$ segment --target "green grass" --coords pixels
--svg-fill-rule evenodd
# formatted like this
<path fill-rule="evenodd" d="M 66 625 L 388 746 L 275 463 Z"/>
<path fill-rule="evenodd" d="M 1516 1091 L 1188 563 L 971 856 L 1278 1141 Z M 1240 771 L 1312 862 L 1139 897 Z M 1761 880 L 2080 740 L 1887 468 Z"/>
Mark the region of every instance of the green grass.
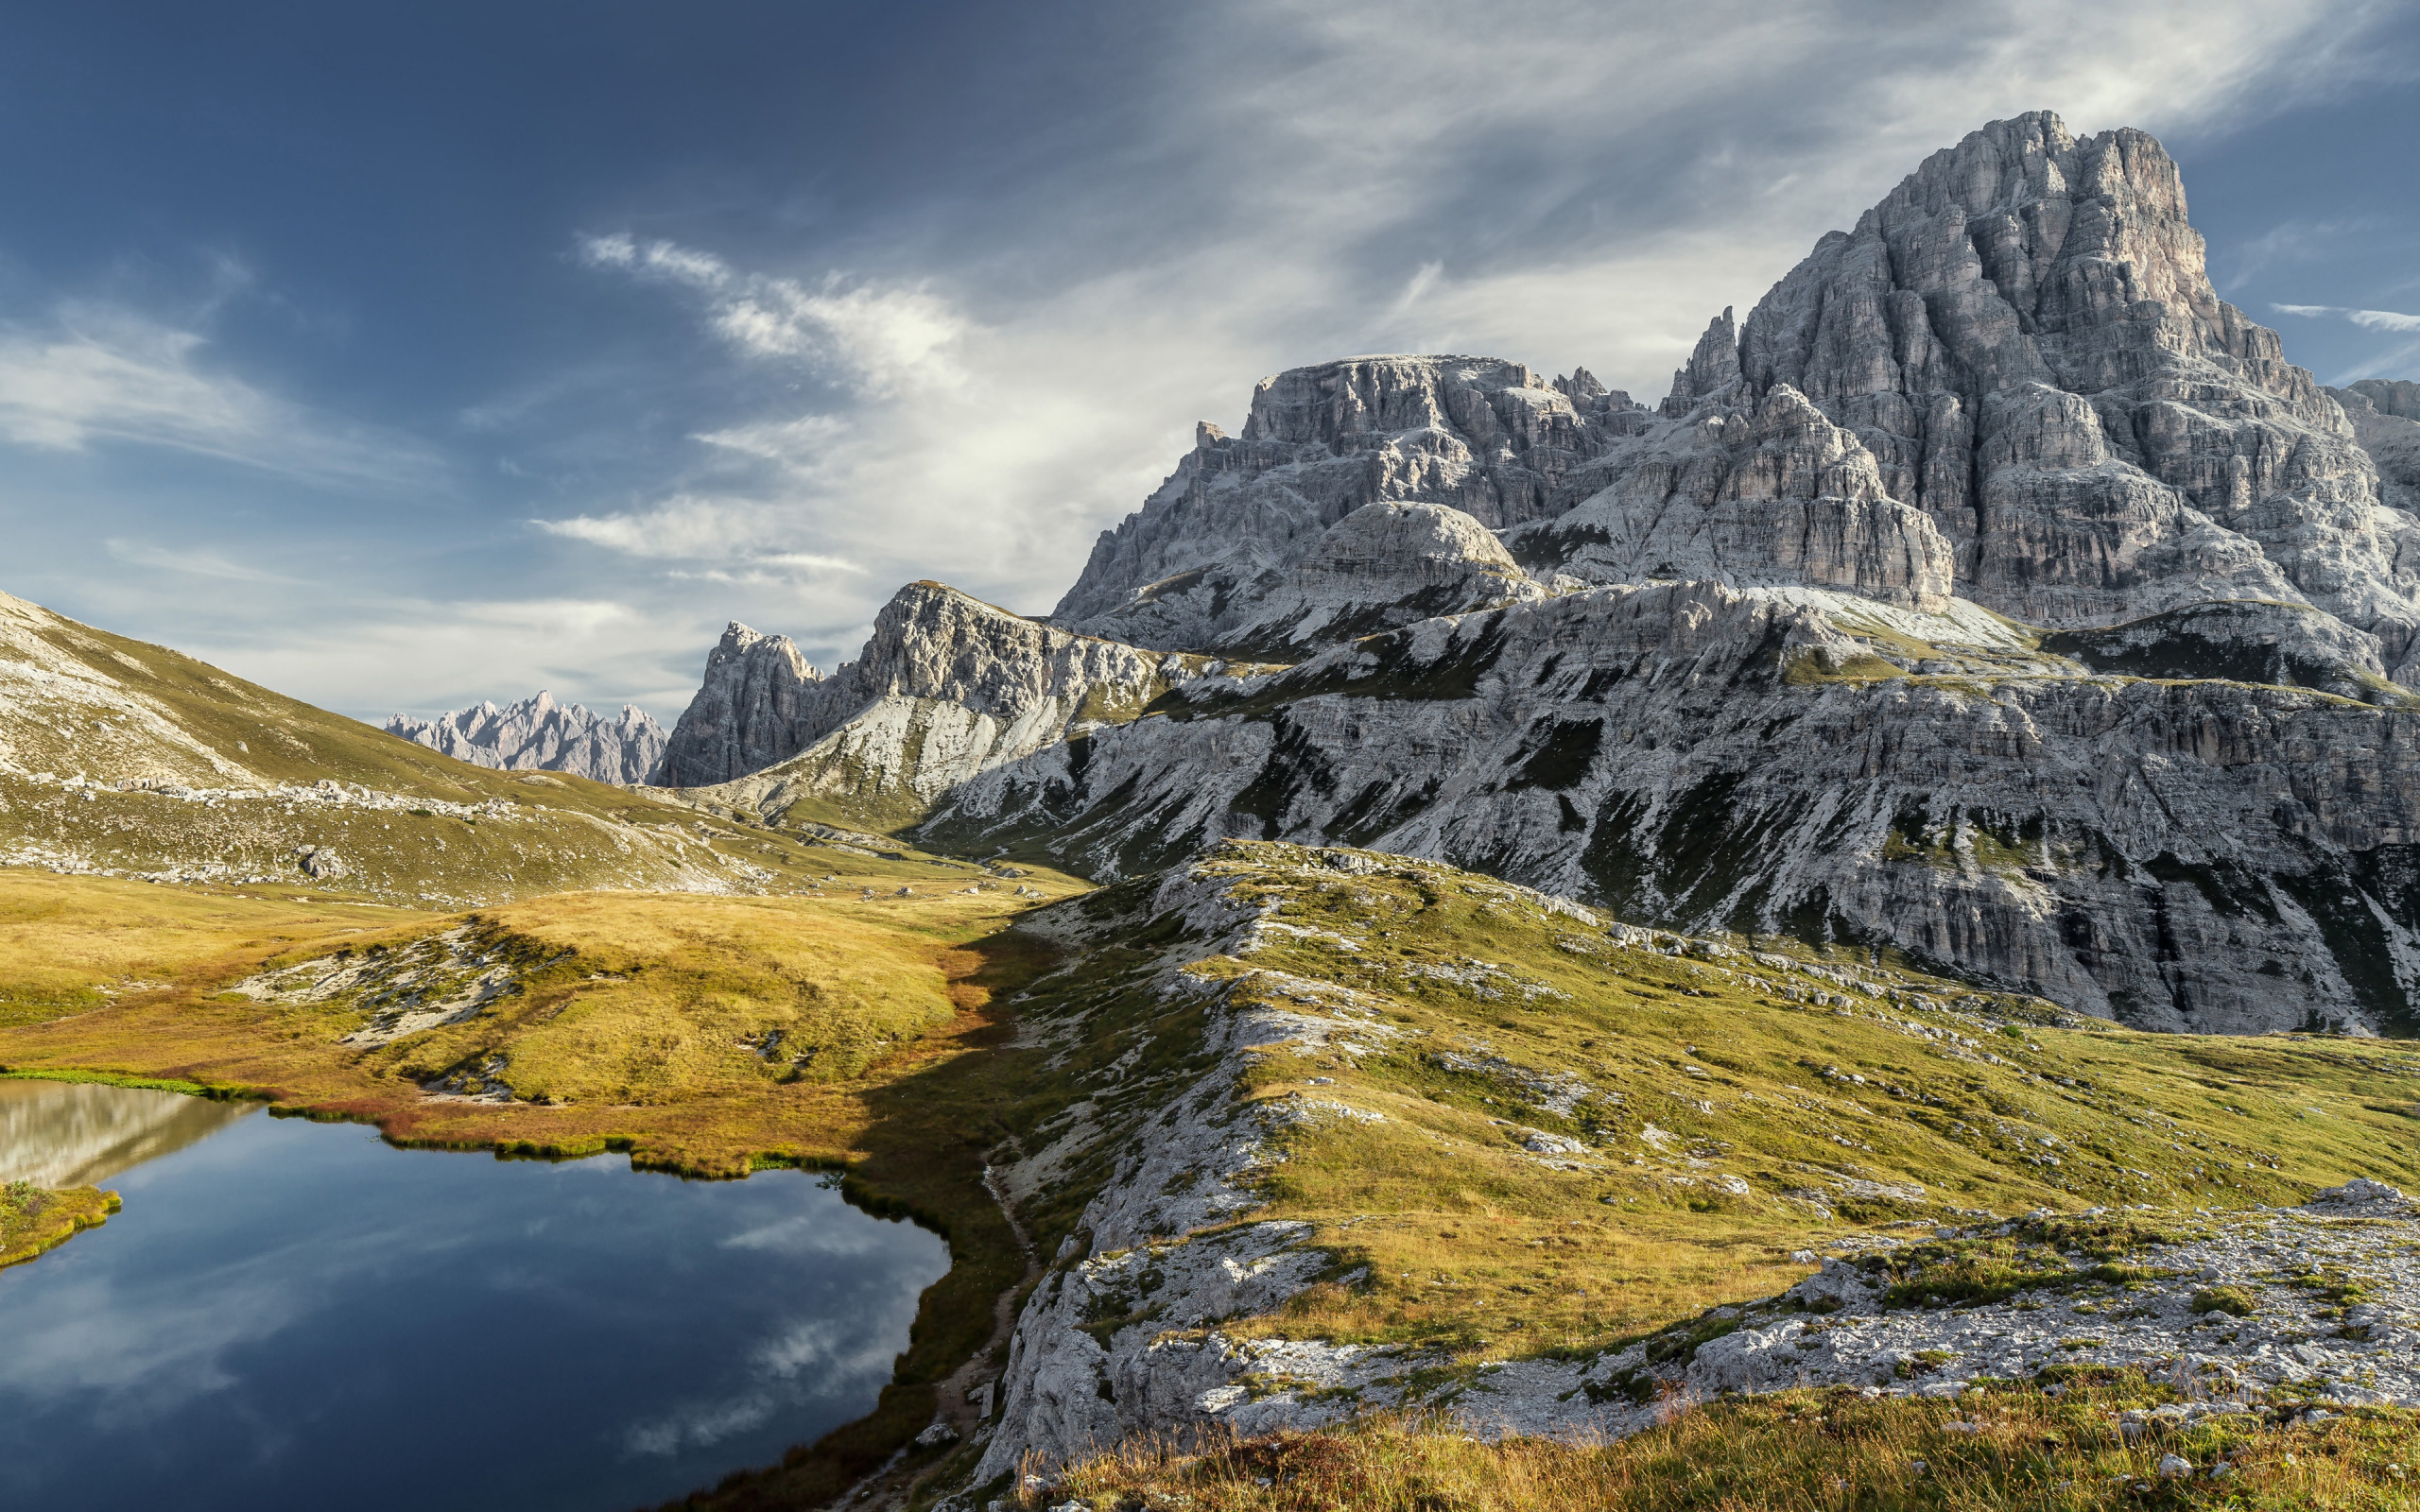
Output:
<path fill-rule="evenodd" d="M 206 1095 L 210 1090 L 199 1084 L 175 1078 L 156 1078 L 75 1069 L 39 1069 L 16 1071 L 0 1071 L 0 1080 L 35 1080 L 167 1091 L 189 1095 Z"/>
<path fill-rule="evenodd" d="M 1609 1444 L 1512 1437 L 1488 1442 L 1449 1424 L 1380 1417 L 1340 1429 L 1189 1448 L 1170 1442 L 1130 1444 L 1074 1468 L 1011 1500 L 1020 1509 L 1051 1506 L 1074 1497 L 1097 1508 L 1184 1508 L 1190 1512 L 1329 1512 L 1405 1508 L 1426 1512 L 1524 1512 L 1542 1507 L 1589 1508 L 1594 1512 L 1907 1512 L 1936 1508 L 2003 1512 L 2214 1508 L 2256 1512 L 2405 1508 L 2420 1472 L 2420 1418 L 2408 1410 L 2357 1408 L 2323 1424 L 2280 1426 L 2260 1413 L 2173 1428 L 2159 1423 L 2131 1441 L 2120 1432 L 2118 1413 L 2173 1400 L 2173 1392 L 2131 1374 L 2083 1374 L 2059 1397 L 2015 1382 L 1971 1389 L 1958 1403 L 1802 1391 L 1696 1406 L 1632 1438 Z M 2169 1455 L 2189 1463 L 2190 1474 L 2168 1479 L 2159 1468 Z"/>
<path fill-rule="evenodd" d="M 42 1189 L 23 1179 L 0 1185 L 0 1268 L 29 1262 L 86 1228 L 97 1227 L 121 1207 L 116 1194 L 85 1187 L 61 1190 Z"/>
<path fill-rule="evenodd" d="M 2046 1005 L 1804 951 L 1736 952 L 1710 960 L 1626 947 L 1494 880 L 1389 857 L 1375 875 L 1341 875 L 1295 847 L 1235 844 L 1218 854 L 1239 897 L 1309 935 L 1272 935 L 1249 960 L 1211 959 L 1194 970 L 1235 981 L 1239 999 L 1292 1007 L 1278 971 L 1353 988 L 1399 1036 L 1362 1055 L 1301 1046 L 1264 1057 L 1247 1094 L 1270 1103 L 1309 1094 L 1381 1114 L 1384 1122 L 1324 1121 L 1289 1127 L 1264 1187 L 1267 1217 L 1306 1219 L 1367 1281 L 1331 1284 L 1235 1332 L 1448 1346 L 1478 1358 L 1598 1347 L 1789 1285 L 1803 1273 L 1788 1254 L 1858 1229 L 2092 1207 L 2231 1208 L 2292 1201 L 2360 1174 L 2411 1186 L 2420 1170 L 2409 1142 L 2420 1057 L 2397 1044 L 2281 1036 L 2232 1040 L 2149 1035 L 2060 1016 Z M 2031 1239 L 1997 1254 L 1964 1251 L 1961 1285 L 1976 1296 L 2014 1284 Z M 1585 1141 L 1591 1152 L 1563 1170 L 1521 1148 L 1530 1129 Z M 2054 1242 L 2123 1255 L 2137 1235 L 2068 1228 Z"/>

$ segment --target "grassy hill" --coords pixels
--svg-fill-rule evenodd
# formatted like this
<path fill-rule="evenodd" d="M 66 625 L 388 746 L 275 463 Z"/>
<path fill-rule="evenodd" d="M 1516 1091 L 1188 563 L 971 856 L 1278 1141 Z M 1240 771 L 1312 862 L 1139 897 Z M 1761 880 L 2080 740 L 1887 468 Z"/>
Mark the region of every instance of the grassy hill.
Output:
<path fill-rule="evenodd" d="M 818 870 L 798 839 L 776 840 L 755 826 L 570 776 L 497 772 L 463 763 L 240 679 L 174 651 L 112 635 L 0 593 L 0 863 L 176 882 L 294 888 L 313 895 L 449 908 L 579 888 L 623 887 L 716 892 L 786 891 Z"/>

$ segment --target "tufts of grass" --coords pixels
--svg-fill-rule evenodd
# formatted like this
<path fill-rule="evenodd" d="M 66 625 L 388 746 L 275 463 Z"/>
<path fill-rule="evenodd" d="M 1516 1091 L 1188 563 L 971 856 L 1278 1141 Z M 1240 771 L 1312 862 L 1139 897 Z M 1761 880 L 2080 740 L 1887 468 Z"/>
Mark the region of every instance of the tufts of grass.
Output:
<path fill-rule="evenodd" d="M 2248 1289 L 2238 1286 L 2217 1286 L 2196 1290 L 2190 1300 L 2191 1311 L 2198 1314 L 2223 1313 L 2238 1317 L 2250 1317 L 2256 1310 L 2256 1300 Z"/>
<path fill-rule="evenodd" d="M 1189 1512 L 1335 1512 L 1339 1509 L 1401 1508 L 1433 1512 L 1524 1512 L 1544 1506 L 1650 1512 L 1700 1508 L 1737 1512 L 1896 1512 L 1952 1507 L 1979 1512 L 2078 1512 L 2093 1508 L 2385 1509 L 2411 1505 L 2410 1483 L 2420 1476 L 2420 1418 L 2406 1410 L 2359 1409 L 2320 1425 L 2280 1425 L 2258 1412 L 2174 1429 L 2158 1421 L 2131 1441 L 2119 1430 L 2118 1410 L 2153 1404 L 2168 1394 L 2135 1376 L 2078 1384 L 2056 1398 L 2016 1383 L 1971 1390 L 1958 1403 L 1806 1391 L 1699 1405 L 1625 1441 L 1599 1443 L 1519 1437 L 1481 1440 L 1447 1424 L 1381 1416 L 1333 1430 L 1239 1441 L 1130 1443 L 1017 1495 L 1011 1504 L 1034 1509 L 1076 1499 L 1095 1508 L 1183 1508 Z"/>
<path fill-rule="evenodd" d="M 1944 1248 L 1905 1297 L 1981 1299 L 2045 1283 L 2123 1285 L 2142 1275 L 2127 1258 L 2193 1229 L 2175 1211 L 2293 1203 L 2354 1175 L 2420 1185 L 2403 1131 L 2420 1056 L 2395 1043 L 2289 1036 L 2233 1039 L 2140 1034 L 1836 952 L 1738 939 L 1691 946 L 1672 936 L 1610 934 L 1495 880 L 1388 855 L 1343 873 L 1303 847 L 1230 844 L 1207 864 L 1270 923 L 1248 958 L 1200 963 L 1242 1001 L 1299 1014 L 1304 981 L 1350 993 L 1371 1028 L 1271 1047 L 1248 1076 L 1247 1095 L 1277 1111 L 1336 1103 L 1379 1118 L 1291 1117 L 1272 1143 L 1287 1157 L 1263 1176 L 1264 1217 L 1304 1219 L 1358 1281 L 1326 1284 L 1269 1316 L 1230 1320 L 1227 1332 L 1446 1348 L 1473 1360 L 1609 1348 L 1724 1304 L 1772 1295 L 1806 1273 L 1789 1257 L 1863 1230 L 1905 1231 L 2044 1211 L 1991 1245 Z M 1578 1143 L 1579 1154 L 1531 1147 L 1537 1134 Z"/>
<path fill-rule="evenodd" d="M 60 1190 L 41 1189 L 29 1181 L 18 1180 L 0 1185 L 0 1268 L 28 1262 L 61 1244 L 85 1228 L 97 1227 L 121 1207 L 117 1194 L 83 1187 Z"/>

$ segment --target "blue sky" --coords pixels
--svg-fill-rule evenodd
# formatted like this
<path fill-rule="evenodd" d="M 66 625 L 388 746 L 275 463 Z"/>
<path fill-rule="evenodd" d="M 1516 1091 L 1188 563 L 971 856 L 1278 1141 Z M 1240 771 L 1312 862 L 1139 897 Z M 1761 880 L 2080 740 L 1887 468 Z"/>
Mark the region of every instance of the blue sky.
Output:
<path fill-rule="evenodd" d="M 532 693 L 676 715 L 725 620 L 791 634 L 825 666 L 855 651 L 875 609 L 902 580 L 930 576 L 1038 613 L 1075 577 L 1093 536 L 1136 506 L 1188 445 L 1196 419 L 1236 425 L 1256 379 L 1288 366 L 1372 350 L 1485 352 L 1657 395 L 1712 312 L 1751 303 L 1826 229 L 1847 224 L 1927 154 L 1991 117 L 2050 107 L 2081 131 L 2135 124 L 2179 156 L 2217 283 L 2326 381 L 2420 374 L 2420 3 L 1577 4 L 1563 0 L 1215 0 L 1189 6 L 842 3 L 132 4 L 10 7 L 0 90 L 0 512 L 9 532 L 0 588 L 365 718 Z"/>

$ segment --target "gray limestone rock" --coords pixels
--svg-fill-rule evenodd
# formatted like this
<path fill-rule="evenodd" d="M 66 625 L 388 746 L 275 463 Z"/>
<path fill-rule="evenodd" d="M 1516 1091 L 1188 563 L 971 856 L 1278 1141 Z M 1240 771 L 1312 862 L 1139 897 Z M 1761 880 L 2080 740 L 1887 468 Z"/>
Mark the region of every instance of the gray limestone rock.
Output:
<path fill-rule="evenodd" d="M 1603 489 L 1563 517 L 1509 533 L 1509 544 L 1535 573 L 1557 572 L 1599 583 L 1685 579 L 1748 586 L 1801 584 L 1835 588 L 1935 613 L 1945 608 L 1953 591 L 1952 551 L 1925 512 L 1888 495 L 1876 455 L 1796 390 L 1781 384 L 1751 408 L 1682 409 L 1692 421 L 1656 422 L 1587 471 Z M 1695 387 L 1695 361 L 1677 380 L 1682 389 Z M 1737 394 L 1736 363 L 1720 392 Z"/>
<path fill-rule="evenodd" d="M 1952 593 L 2032 624 L 2062 628 L 2114 624 L 2212 600 L 2303 601 L 2377 639 L 2386 675 L 2420 685 L 2420 387 L 2371 381 L 2332 396 L 2283 357 L 2277 336 L 2216 296 L 2174 163 L 2149 135 L 2122 129 L 2079 140 L 2048 112 L 1992 124 L 1928 160 L 1849 231 L 1829 233 L 1748 313 L 1712 321 L 1657 412 L 1616 402 L 1576 378 L 1547 386 L 1515 364 L 1473 358 L 1372 357 L 1291 371 L 1262 384 L 1242 438 L 1203 426 L 1196 450 L 1138 513 L 1102 539 L 1057 620 L 1150 646 L 1207 648 L 1255 617 L 1327 525 L 1371 501 L 1426 501 L 1454 506 L 1499 533 L 1542 584 L 1562 573 L 1600 584 L 1666 578 L 1833 588 L 1932 612 Z"/>
<path fill-rule="evenodd" d="M 949 792 L 927 833 L 970 845 L 1040 836 L 1072 863 L 1114 874 L 1231 835 L 1357 845 L 1452 862 L 1600 903 L 1634 921 L 1894 947 L 1946 971 L 2032 991 L 2072 1008 L 2152 1028 L 2246 1033 L 2325 1022 L 2364 1032 L 2411 1032 L 2420 1014 L 2420 713 L 2398 689 L 2384 708 L 2302 688 L 2233 680 L 2101 676 L 1968 605 L 1938 617 L 1830 593 L 1684 584 L 1600 589 L 1413 627 L 1327 651 L 1289 672 L 1232 689 L 1189 682 L 1162 702 L 1163 713 L 998 766 Z M 2359 671 L 2359 632 L 2290 635 L 2291 623 L 2203 635 L 2187 623 L 2113 633 L 2094 654 L 2249 644 L 2267 634 L 2276 670 L 2342 653 Z"/>
<path fill-rule="evenodd" d="M 735 620 L 708 658 L 700 688 L 679 719 L 660 759 L 645 780 L 655 786 L 700 787 L 734 780 L 794 754 L 819 734 L 826 687 L 822 673 L 806 662 L 787 636 L 765 636 Z"/>
<path fill-rule="evenodd" d="M 645 782 L 662 758 L 667 737 L 653 717 L 627 704 L 616 720 L 609 720 L 578 704 L 559 705 L 543 690 L 531 697 L 501 708 L 491 702 L 423 721 L 398 713 L 382 729 L 461 761 L 495 769 L 561 771 L 614 784 Z"/>
<path fill-rule="evenodd" d="M 1260 383 L 1241 436 L 1230 438 L 1204 421 L 1193 450 L 1139 512 L 1098 541 L 1083 573 L 1051 615 L 1054 624 L 1146 646 L 1196 650 L 1216 645 L 1220 626 L 1252 615 L 1248 603 L 1285 585 L 1285 574 L 1346 516 L 1372 503 L 1397 502 L 1448 505 L 1494 530 L 1563 513 L 1582 495 L 1573 471 L 1645 415 L 1583 372 L 1552 385 L 1523 365 L 1490 358 L 1380 355 L 1292 369 Z"/>
<path fill-rule="evenodd" d="M 2384 501 L 2405 511 L 2420 511 L 2420 383 L 2364 380 L 2344 389 L 2327 390 L 2342 404 L 2354 428 L 2356 439 L 2378 470 Z"/>
<path fill-rule="evenodd" d="M 2053 655 L 2072 658 L 2095 671 L 2167 679 L 2212 679 L 2316 688 L 2354 699 L 2395 707 L 2420 706 L 2420 697 L 2384 679 L 2377 638 L 2308 606 L 2247 600 L 2200 604 L 2106 627 L 2057 631 L 2043 636 L 2039 648 Z"/>
<path fill-rule="evenodd" d="M 916 812 L 951 786 L 995 765 L 1138 714 L 1178 680 L 1202 672 L 1202 660 L 1165 654 L 1067 632 L 988 604 L 936 582 L 917 582 L 903 588 L 880 612 L 864 650 L 800 699 L 798 717 L 771 725 L 775 736 L 752 747 L 751 765 L 701 789 L 703 799 L 777 816 L 806 797 L 843 798 Z M 711 671 L 701 702 L 715 691 Z"/>
<path fill-rule="evenodd" d="M 1398 627 L 1435 615 L 1466 612 L 1545 597 L 1547 591 L 1528 576 L 1495 536 L 1472 516 L 1444 505 L 1379 503 L 1364 506 L 1330 527 L 1272 588 L 1214 626 L 1212 641 L 1229 653 L 1293 661 L 1307 647 Z"/>

